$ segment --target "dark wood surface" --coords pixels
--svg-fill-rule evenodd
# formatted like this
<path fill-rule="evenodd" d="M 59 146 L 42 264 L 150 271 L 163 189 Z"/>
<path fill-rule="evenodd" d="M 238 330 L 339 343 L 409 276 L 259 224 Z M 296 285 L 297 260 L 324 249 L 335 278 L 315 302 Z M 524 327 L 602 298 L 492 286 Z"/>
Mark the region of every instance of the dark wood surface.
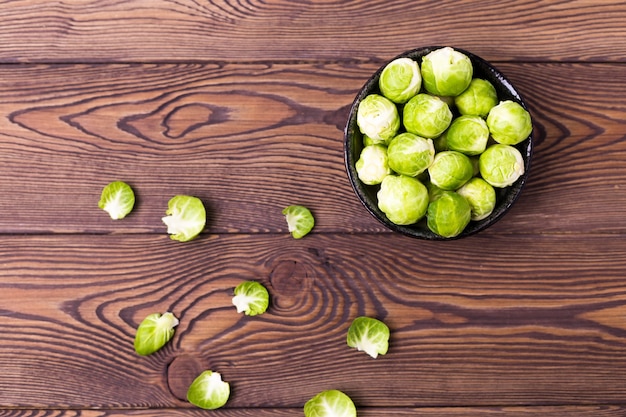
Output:
<path fill-rule="evenodd" d="M 232 386 L 231 399 L 215 416 L 301 416 L 304 403 L 322 389 L 341 389 L 353 398 L 360 416 L 543 416 L 618 417 L 626 413 L 626 5 L 609 1 L 263 1 L 67 1 L 20 0 L 0 4 L 0 416 L 198 416 L 208 414 L 185 401 L 186 387 L 202 369 L 218 370 Z M 494 226 L 468 239 L 429 243 L 394 234 L 370 217 L 351 190 L 343 163 L 343 130 L 350 105 L 360 87 L 382 63 L 405 50 L 428 45 L 449 45 L 466 49 L 494 63 L 512 81 L 528 103 L 535 124 L 535 152 L 527 185 L 513 209 Z M 169 198 L 177 194 L 197 195 L 208 207 L 207 227 L 198 239 L 184 243 L 169 240 L 162 220 Z M 346 346 L 345 334 L 352 318 L 366 313 L 388 323 L 392 335 L 388 355 L 373 359 Z M 181 319 L 172 342 L 153 356 L 139 357 L 133 350 L 134 330 L 147 313 L 172 311 Z M 137 191 L 137 208 L 126 218 L 115 222 L 96 206 L 103 186 L 116 179 L 128 182 Z M 266 284 L 273 300 L 267 314 L 250 318 L 236 313 L 231 303 L 233 287 L 250 278 Z M 313 233 L 298 241 L 290 238 L 281 209 L 290 204 L 306 204 L 317 218 Z"/>

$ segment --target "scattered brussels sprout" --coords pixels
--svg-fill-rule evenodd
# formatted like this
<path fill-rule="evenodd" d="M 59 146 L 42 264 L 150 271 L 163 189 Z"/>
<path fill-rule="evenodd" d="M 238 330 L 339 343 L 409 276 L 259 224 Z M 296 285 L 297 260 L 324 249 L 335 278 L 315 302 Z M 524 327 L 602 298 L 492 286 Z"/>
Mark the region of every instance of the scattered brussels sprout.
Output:
<path fill-rule="evenodd" d="M 493 187 L 483 179 L 478 177 L 474 177 L 457 190 L 457 193 L 464 197 L 470 205 L 471 213 L 471 220 L 478 221 L 483 219 L 490 215 L 494 209 L 496 204 L 496 193 Z"/>
<path fill-rule="evenodd" d="M 479 157 L 479 168 L 482 178 L 494 187 L 502 188 L 513 184 L 519 177 L 523 175 L 525 170 L 523 157 L 518 149 L 509 145 L 495 144 L 488 147 Z"/>
<path fill-rule="evenodd" d="M 305 417 L 356 417 L 357 415 L 356 407 L 350 397 L 344 393 L 338 390 L 327 390 L 319 393 L 305 403 L 304 408 L 304 413 Z"/>
<path fill-rule="evenodd" d="M 364 184 L 371 185 L 380 184 L 384 178 L 386 176 L 392 173 L 389 163 L 387 147 L 379 144 L 375 144 L 373 145 L 365 146 L 362 150 L 360 156 L 355 165 L 358 177 Z"/>
<path fill-rule="evenodd" d="M 377 195 L 379 209 L 383 212 L 390 221 L 399 225 L 407 225 L 415 223 L 425 215 L 429 200 L 428 192 L 426 186 L 416 178 L 400 175 L 388 175 L 382 182 Z"/>
<path fill-rule="evenodd" d="M 400 127 L 400 117 L 396 105 L 390 100 L 379 94 L 370 94 L 363 99 L 360 103 L 357 110 L 357 124 L 362 133 L 375 141 L 382 141 L 389 142 L 397 133 Z"/>
<path fill-rule="evenodd" d="M 163 313 L 165 314 L 156 313 L 148 315 L 140 324 L 137 329 L 134 341 L 134 347 L 137 354 L 144 356 L 149 355 L 157 351 L 170 341 L 174 334 L 174 328 L 179 324 L 179 320 L 170 312 Z"/>
<path fill-rule="evenodd" d="M 201 200 L 196 197 L 184 195 L 177 195 L 169 200 L 166 216 L 161 219 L 167 227 L 167 231 L 170 235 L 171 239 L 183 242 L 191 240 L 201 233 L 205 226 L 206 220 L 206 213 L 205 208 Z"/>
<path fill-rule="evenodd" d="M 496 142 L 507 145 L 515 145 L 526 139 L 532 133 L 532 124 L 529 112 L 518 103 L 510 100 L 506 100 L 501 102 L 490 110 L 486 120 L 489 129 L 492 137 Z"/>
<path fill-rule="evenodd" d="M 109 214 L 111 218 L 115 220 L 124 218 L 126 216 L 132 211 L 135 203 L 135 196 L 131 187 L 123 181 L 114 181 L 105 186 L 102 191 L 98 206 Z"/>
<path fill-rule="evenodd" d="M 291 205 L 283 209 L 282 213 L 285 217 L 288 227 L 288 229 L 294 239 L 298 239 L 302 238 L 310 232 L 314 226 L 314 217 L 309 209 L 300 205 Z"/>
<path fill-rule="evenodd" d="M 230 387 L 228 383 L 223 381 L 220 373 L 207 370 L 199 375 L 192 383 L 189 387 L 187 393 L 187 398 L 190 403 L 200 408 L 211 410 L 219 408 L 225 405 L 230 395 Z"/>
<path fill-rule="evenodd" d="M 483 152 L 486 148 L 489 138 L 490 133 L 485 120 L 478 116 L 462 115 L 451 122 L 450 126 L 446 132 L 446 142 L 449 149 L 463 153 L 467 155 L 477 155 Z"/>
<path fill-rule="evenodd" d="M 474 115 L 482 118 L 486 118 L 490 110 L 498 104 L 498 99 L 496 89 L 489 81 L 483 79 L 473 78 L 466 90 L 454 98 L 454 103 L 461 115 Z"/>
<path fill-rule="evenodd" d="M 431 183 L 444 190 L 455 190 L 459 188 L 469 180 L 473 175 L 474 167 L 469 157 L 457 151 L 443 151 L 436 154 L 433 162 L 428 169 Z"/>
<path fill-rule="evenodd" d="M 269 305 L 269 294 L 266 288 L 258 282 L 254 281 L 244 281 L 235 287 L 232 302 L 236 307 L 238 313 L 245 313 L 245 315 L 253 316 L 264 313 L 267 309 Z"/>
<path fill-rule="evenodd" d="M 471 209 L 469 204 L 466 199 L 455 191 L 445 191 L 440 194 L 438 198 L 429 204 L 427 216 L 427 227 L 434 233 L 446 238 L 456 237 L 462 232 L 469 223 L 471 218 Z"/>
<path fill-rule="evenodd" d="M 405 103 L 411 98 L 418 93 L 421 87 L 422 79 L 418 63 L 412 59 L 404 57 L 396 59 L 387 64 L 382 71 L 379 78 L 379 88 L 383 95 L 395 103 Z"/>
<path fill-rule="evenodd" d="M 449 126 L 452 120 L 453 115 L 448 105 L 438 97 L 433 96 L 428 94 L 420 93 L 409 100 L 404 107 L 403 112 L 403 123 L 406 130 L 411 133 L 427 138 L 435 138 L 443 133 Z"/>
<path fill-rule="evenodd" d="M 462 53 L 450 47 L 445 47 L 433 51 L 429 53 L 422 58 L 421 70 L 424 87 L 429 93 L 440 96 L 456 96 L 462 93 L 469 85 L 473 76 L 473 66 L 469 57 Z"/>
<path fill-rule="evenodd" d="M 396 173 L 414 177 L 425 171 L 430 165 L 434 159 L 435 151 L 433 141 L 408 132 L 397 135 L 390 143 L 387 150 L 388 162 L 388 166 Z"/>
<path fill-rule="evenodd" d="M 354 319 L 349 328 L 347 334 L 347 343 L 350 348 L 355 348 L 359 351 L 363 351 L 373 358 L 377 358 L 378 354 L 383 355 L 387 354 L 390 335 L 390 331 L 387 325 L 378 319 L 364 316 L 361 316 Z"/>

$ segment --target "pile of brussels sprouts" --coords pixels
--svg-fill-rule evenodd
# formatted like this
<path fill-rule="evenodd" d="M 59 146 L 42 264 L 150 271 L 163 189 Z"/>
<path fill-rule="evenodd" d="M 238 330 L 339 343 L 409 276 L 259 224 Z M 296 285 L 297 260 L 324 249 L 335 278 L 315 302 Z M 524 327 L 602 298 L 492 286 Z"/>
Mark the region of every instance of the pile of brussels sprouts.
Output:
<path fill-rule="evenodd" d="M 524 161 L 519 150 L 514 146 L 528 138 L 532 130 L 531 116 L 519 103 L 509 100 L 499 101 L 495 87 L 486 79 L 474 78 L 473 63 L 467 55 L 450 47 L 444 47 L 432 51 L 422 57 L 421 68 L 418 62 L 408 57 L 397 58 L 386 65 L 381 72 L 378 85 L 380 92 L 367 95 L 357 106 L 357 124 L 363 136 L 363 148 L 355 165 L 359 180 L 368 185 L 381 185 L 377 195 L 378 207 L 392 223 L 399 225 L 411 225 L 426 217 L 426 225 L 434 233 L 447 239 L 460 234 L 472 220 L 479 221 L 489 216 L 496 206 L 496 189 L 511 186 L 525 171 Z"/>

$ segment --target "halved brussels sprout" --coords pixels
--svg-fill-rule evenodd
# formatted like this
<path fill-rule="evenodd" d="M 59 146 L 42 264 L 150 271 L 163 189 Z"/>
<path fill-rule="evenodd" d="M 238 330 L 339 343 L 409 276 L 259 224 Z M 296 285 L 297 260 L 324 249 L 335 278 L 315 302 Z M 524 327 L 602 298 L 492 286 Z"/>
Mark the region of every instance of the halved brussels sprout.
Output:
<path fill-rule="evenodd" d="M 456 192 L 452 191 L 444 191 L 438 198 L 429 204 L 427 216 L 427 227 L 434 233 L 446 238 L 456 237 L 462 232 L 469 223 L 471 218 L 471 209 L 469 204 L 465 198 Z"/>
<path fill-rule="evenodd" d="M 230 388 L 229 383 L 223 381 L 220 373 L 207 370 L 199 375 L 192 383 L 189 387 L 187 393 L 187 398 L 190 403 L 200 408 L 210 410 L 216 409 L 225 405 L 230 395 Z"/>
<path fill-rule="evenodd" d="M 486 120 L 489 129 L 492 137 L 496 142 L 507 145 L 515 145 L 528 138 L 532 131 L 532 122 L 529 112 L 522 107 L 519 103 L 509 100 L 501 102 L 490 110 Z"/>
<path fill-rule="evenodd" d="M 448 105 L 438 97 L 423 93 L 420 93 L 409 100 L 405 105 L 403 111 L 403 123 L 406 130 L 411 133 L 427 138 L 435 138 L 442 134 L 449 126 L 453 117 L 452 113 Z"/>
<path fill-rule="evenodd" d="M 356 407 L 350 397 L 344 393 L 338 390 L 327 390 L 319 393 L 305 403 L 304 408 L 304 413 L 305 417 L 356 417 L 357 415 Z"/>
<path fill-rule="evenodd" d="M 135 196 L 131 187 L 123 181 L 114 181 L 105 186 L 102 191 L 98 206 L 109 214 L 111 218 L 115 220 L 123 218 L 131 212 L 135 203 Z"/>
<path fill-rule="evenodd" d="M 428 169 L 431 183 L 444 190 L 455 190 L 459 188 L 469 180 L 473 176 L 474 170 L 472 162 L 468 156 L 456 151 L 443 151 L 436 154 L 433 162 Z"/>
<path fill-rule="evenodd" d="M 378 354 L 383 355 L 387 354 L 390 335 L 390 330 L 386 324 L 379 320 L 371 317 L 362 316 L 354 319 L 348 330 L 347 337 L 347 343 L 349 347 L 355 348 L 359 351 L 363 351 L 373 358 L 377 358 Z"/>
<path fill-rule="evenodd" d="M 424 138 L 408 132 L 397 135 L 390 143 L 387 150 L 388 162 L 388 166 L 396 173 L 414 177 L 425 171 L 433 161 L 435 153 L 435 149 L 432 140 Z"/>
<path fill-rule="evenodd" d="M 485 119 L 491 109 L 498 104 L 498 99 L 496 89 L 489 81 L 483 79 L 473 78 L 466 90 L 454 98 L 454 102 L 460 114 L 465 115 L 474 115 Z"/>
<path fill-rule="evenodd" d="M 379 78 L 379 88 L 383 95 L 395 103 L 405 103 L 412 97 L 418 93 L 421 87 L 422 79 L 418 63 L 412 59 L 407 57 L 394 59 L 384 67 Z"/>
<path fill-rule="evenodd" d="M 470 205 L 471 213 L 471 220 L 478 221 L 484 219 L 492 213 L 496 204 L 496 193 L 493 187 L 483 179 L 478 177 L 474 177 L 457 190 L 457 193 L 464 197 Z"/>
<path fill-rule="evenodd" d="M 381 141 L 388 142 L 397 134 L 400 126 L 400 117 L 395 103 L 383 96 L 378 94 L 370 94 L 359 103 L 357 111 L 357 124 L 361 132 L 369 137 L 374 141 L 379 142 Z"/>
<path fill-rule="evenodd" d="M 400 175 L 389 175 L 382 181 L 380 189 L 377 194 L 378 204 L 379 208 L 392 223 L 399 225 L 407 225 L 415 223 L 425 215 L 429 201 L 428 191 L 425 185 L 416 178 Z"/>
<path fill-rule="evenodd" d="M 433 51 L 429 53 L 422 58 L 421 70 L 424 87 L 429 93 L 440 96 L 456 96 L 462 93 L 469 85 L 473 76 L 473 66 L 469 57 L 462 53 L 450 47 L 445 47 Z"/>
<path fill-rule="evenodd" d="M 264 313 L 267 309 L 269 305 L 269 294 L 267 289 L 261 284 L 255 281 L 244 281 L 235 287 L 232 302 L 236 307 L 238 313 L 243 313 L 246 315 L 253 316 Z"/>
<path fill-rule="evenodd" d="M 168 208 L 166 212 L 167 216 L 163 217 L 162 220 L 167 227 L 167 233 L 169 233 L 171 239 L 183 242 L 191 240 L 200 234 L 204 228 L 206 223 L 206 210 L 201 200 L 196 197 L 184 195 L 177 195 L 169 200 L 168 204 Z"/>
<path fill-rule="evenodd" d="M 134 347 L 137 354 L 144 356 L 149 355 L 157 351 L 167 344 L 174 334 L 174 328 L 179 324 L 179 320 L 170 312 L 163 313 L 165 314 L 154 313 L 147 316 L 140 324 L 137 329 L 134 341 Z"/>
<path fill-rule="evenodd" d="M 285 217 L 288 227 L 288 229 L 294 239 L 299 239 L 305 236 L 313 229 L 315 221 L 311 211 L 306 207 L 299 205 L 290 205 L 283 209 L 282 213 Z"/>
<path fill-rule="evenodd" d="M 478 116 L 466 115 L 462 115 L 453 120 L 450 126 L 446 132 L 446 142 L 449 149 L 463 153 L 467 155 L 477 155 L 483 152 L 486 148 L 489 138 L 489 130 L 485 120 Z"/>
<path fill-rule="evenodd" d="M 502 188 L 513 184 L 523 175 L 525 170 L 523 157 L 518 149 L 509 145 L 495 144 L 488 147 L 479 157 L 479 168 L 482 178 L 494 187 Z"/>
<path fill-rule="evenodd" d="M 355 164 L 358 178 L 365 184 L 370 185 L 376 185 L 381 183 L 384 177 L 392 173 L 392 171 L 389 165 L 389 160 L 386 146 L 376 144 L 374 145 L 365 146 L 362 150 L 359 158 Z"/>

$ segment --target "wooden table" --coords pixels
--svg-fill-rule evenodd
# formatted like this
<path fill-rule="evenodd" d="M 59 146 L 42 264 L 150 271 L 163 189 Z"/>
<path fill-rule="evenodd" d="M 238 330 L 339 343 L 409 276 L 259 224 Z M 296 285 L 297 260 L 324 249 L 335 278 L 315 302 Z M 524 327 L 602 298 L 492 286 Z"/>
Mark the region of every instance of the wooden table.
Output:
<path fill-rule="evenodd" d="M 340 389 L 352 397 L 361 416 L 547 416 L 622 417 L 626 408 L 626 4 L 614 1 L 315 1 L 19 0 L 0 3 L 0 369 L 0 416 L 301 416 L 304 402 L 323 389 Z M 421 241 L 391 233 L 367 213 L 352 191 L 343 164 L 343 130 L 350 105 L 358 89 L 383 62 L 406 50 L 429 45 L 448 45 L 466 49 L 494 63 L 513 82 L 528 103 L 535 125 L 535 152 L 528 183 L 514 208 L 495 226 L 467 239 L 445 242 Z M 170 240 L 162 220 L 170 197 L 185 193 L 202 198 L 208 209 L 207 227 L 197 240 L 183 243 Z M 172 310 L 181 320 L 172 342 L 154 355 L 142 358 L 133 351 L 134 330 L 147 314 Z M 388 354 L 375 359 L 347 347 L 345 337 L 351 319 L 366 314 L 387 322 L 392 335 Z M 206 414 L 185 401 L 187 385 L 204 369 L 219 371 L 232 387 L 226 407 Z M 103 186 L 114 179 L 128 182 L 137 192 L 136 208 L 126 219 L 114 221 L 96 206 Z M 243 280 L 258 280 L 268 287 L 273 301 L 267 313 L 252 318 L 236 313 L 231 302 L 233 288 Z M 317 222 L 313 232 L 301 240 L 291 239 L 281 209 L 299 203 L 312 209 Z"/>

